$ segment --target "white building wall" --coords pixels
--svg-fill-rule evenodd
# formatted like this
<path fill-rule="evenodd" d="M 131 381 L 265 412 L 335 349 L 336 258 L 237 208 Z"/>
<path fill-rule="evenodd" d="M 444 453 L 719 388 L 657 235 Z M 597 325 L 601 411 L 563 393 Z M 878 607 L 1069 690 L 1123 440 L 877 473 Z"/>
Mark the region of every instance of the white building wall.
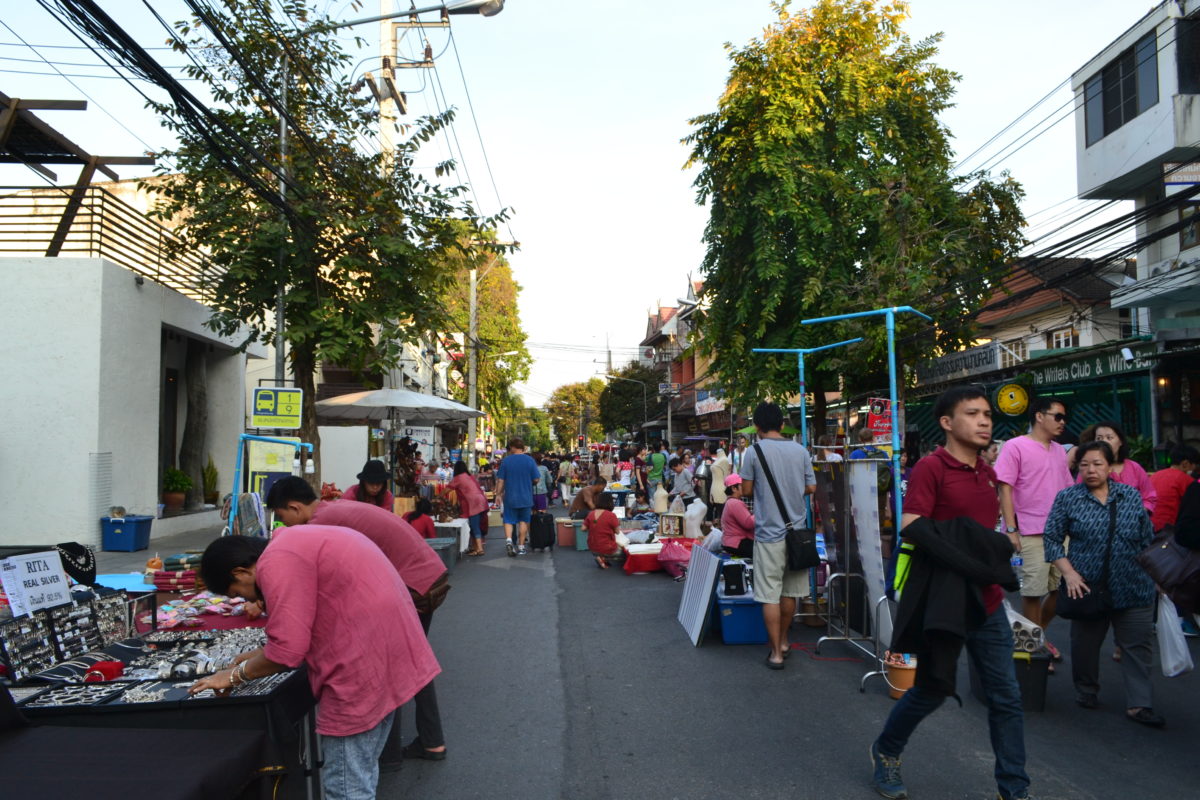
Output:
<path fill-rule="evenodd" d="M 366 426 L 319 426 L 321 445 L 320 452 L 323 482 L 333 482 L 343 491 L 358 482 L 356 477 L 369 457 L 369 435 L 370 429 Z"/>
<path fill-rule="evenodd" d="M 129 513 L 155 514 L 159 500 L 159 425 L 162 378 L 161 332 L 165 326 L 210 343 L 208 446 L 221 473 L 221 491 L 229 491 L 236 441 L 244 412 L 243 390 L 246 354 L 234 352 L 232 344 L 202 327 L 210 312 L 206 307 L 149 280 L 138 285 L 132 272 L 97 258 L 4 258 L 0 260 L 0 279 L 11 289 L 0 298 L 0 360 L 10 378 L 0 386 L 0 402 L 10 422 L 0 440 L 0 486 L 4 487 L 9 512 L 31 520 L 31 525 L 13 525 L 0 530 L 0 544 L 30 543 L 34 524 L 38 541 L 99 543 L 98 508 L 91 507 L 89 460 L 90 453 L 112 453 L 111 504 L 124 505 Z M 156 525 L 151 529 L 157 537 L 178 524 Z"/>

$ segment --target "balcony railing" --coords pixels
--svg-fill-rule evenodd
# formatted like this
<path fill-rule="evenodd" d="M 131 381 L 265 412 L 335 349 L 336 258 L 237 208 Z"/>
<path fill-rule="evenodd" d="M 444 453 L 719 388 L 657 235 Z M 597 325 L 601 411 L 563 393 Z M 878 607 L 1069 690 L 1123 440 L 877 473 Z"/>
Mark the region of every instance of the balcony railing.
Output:
<path fill-rule="evenodd" d="M 177 236 L 102 187 L 90 186 L 82 188 L 4 187 L 8 193 L 0 194 L 0 257 L 84 256 L 104 258 L 206 305 L 212 299 L 208 287 L 220 273 L 200 253 L 190 250 L 176 254 L 170 251 L 170 246 L 180 241 Z"/>

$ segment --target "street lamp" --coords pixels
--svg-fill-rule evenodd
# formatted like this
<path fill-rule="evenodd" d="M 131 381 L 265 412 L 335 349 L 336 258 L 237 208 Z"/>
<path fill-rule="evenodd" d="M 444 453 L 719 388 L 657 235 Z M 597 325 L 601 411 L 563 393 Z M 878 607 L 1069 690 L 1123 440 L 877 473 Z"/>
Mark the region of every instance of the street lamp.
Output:
<path fill-rule="evenodd" d="M 298 31 L 293 38 L 297 38 L 319 32 L 328 32 L 367 23 L 380 22 L 401 17 L 412 17 L 425 13 L 439 11 L 446 15 L 478 14 L 485 17 L 495 16 L 504 9 L 504 0 L 459 0 L 420 8 L 412 8 L 380 15 L 341 22 L 322 22 Z M 285 47 L 281 66 L 280 145 L 280 168 L 278 192 L 281 204 L 286 204 L 287 152 L 287 137 L 288 133 L 286 113 L 287 89 L 290 79 L 289 58 Z M 281 277 L 276 289 L 276 307 L 275 312 L 276 334 L 275 338 L 276 352 L 275 375 L 277 385 L 282 386 L 285 378 L 286 366 L 284 345 L 285 317 L 284 307 L 286 287 Z M 280 273 L 285 253 L 281 244 L 279 256 Z"/>
<path fill-rule="evenodd" d="M 645 438 L 645 425 L 648 421 L 647 386 L 646 382 L 610 374 L 603 374 L 608 378 L 641 384 L 643 393 L 643 419 L 642 434 Z"/>

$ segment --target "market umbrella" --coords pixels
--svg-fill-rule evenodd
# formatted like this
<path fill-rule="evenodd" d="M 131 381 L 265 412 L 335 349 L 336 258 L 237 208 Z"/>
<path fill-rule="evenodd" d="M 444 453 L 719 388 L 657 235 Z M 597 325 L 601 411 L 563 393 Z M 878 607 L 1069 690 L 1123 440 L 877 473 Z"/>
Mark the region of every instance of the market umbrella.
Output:
<path fill-rule="evenodd" d="M 427 424 L 458 421 L 485 416 L 484 412 L 448 399 L 401 389 L 378 389 L 334 397 L 316 402 L 317 415 L 326 419 L 366 419 L 377 420 L 396 418 L 415 424 Z"/>

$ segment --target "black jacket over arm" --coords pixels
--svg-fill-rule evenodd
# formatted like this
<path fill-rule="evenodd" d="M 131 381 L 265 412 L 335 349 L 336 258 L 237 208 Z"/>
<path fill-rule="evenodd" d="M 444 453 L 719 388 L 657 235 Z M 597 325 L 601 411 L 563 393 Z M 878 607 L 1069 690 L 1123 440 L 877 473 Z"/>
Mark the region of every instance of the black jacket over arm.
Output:
<path fill-rule="evenodd" d="M 981 626 L 987 618 L 981 589 L 995 583 L 1011 591 L 1019 587 L 1011 566 L 1012 548 L 1009 539 L 965 516 L 947 521 L 934 521 L 922 516 L 903 529 L 904 540 L 915 545 L 910 564 L 908 577 L 901 594 L 891 648 L 893 652 L 917 653 L 919 667 L 926 684 L 935 685 L 949 695 L 954 694 L 954 667 L 966 635 Z M 933 663 L 921 663 L 922 656 Z"/>

